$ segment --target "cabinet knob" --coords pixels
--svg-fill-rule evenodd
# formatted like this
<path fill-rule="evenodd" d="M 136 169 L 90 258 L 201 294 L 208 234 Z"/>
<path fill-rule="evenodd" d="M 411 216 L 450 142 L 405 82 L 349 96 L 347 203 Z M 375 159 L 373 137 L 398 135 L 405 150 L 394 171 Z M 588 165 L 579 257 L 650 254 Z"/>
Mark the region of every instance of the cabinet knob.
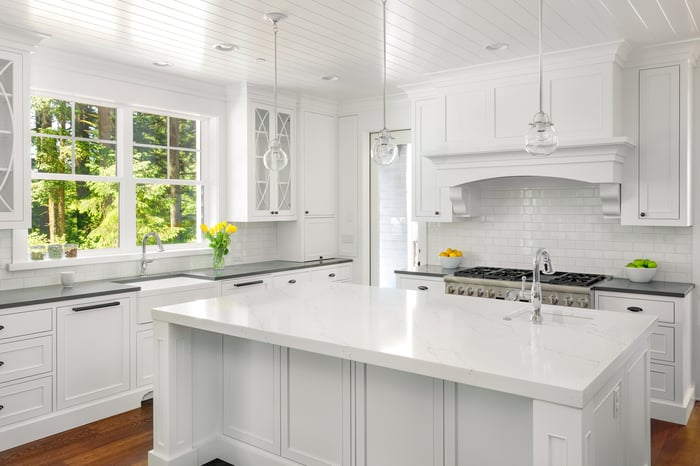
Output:
<path fill-rule="evenodd" d="M 423 291 L 427 291 L 428 289 L 428 287 L 424 285 L 421 285 L 417 287 L 418 290 Z"/>
<path fill-rule="evenodd" d="M 435 214 L 436 215 L 440 215 L 440 212 L 439 211 L 435 211 L 434 215 Z"/>
<path fill-rule="evenodd" d="M 306 209 L 305 214 L 309 214 L 309 211 L 307 210 Z"/>
<path fill-rule="evenodd" d="M 290 284 L 294 284 L 296 283 L 296 279 L 291 279 L 287 282 Z"/>
<path fill-rule="evenodd" d="M 640 216 L 643 217 L 647 216 L 646 215 L 646 213 L 644 212 L 640 212 Z"/>
<path fill-rule="evenodd" d="M 328 275 L 330 278 L 333 278 L 337 275 L 335 273 L 331 273 Z"/>
<path fill-rule="evenodd" d="M 0 325 L 0 330 L 3 330 L 4 328 L 4 326 L 2 325 Z"/>
<path fill-rule="evenodd" d="M 4 365 L 4 361 L 0 361 L 0 367 Z"/>
<path fill-rule="evenodd" d="M 0 405 L 0 409 L 1 411 L 4 407 L 4 405 Z"/>
<path fill-rule="evenodd" d="M 627 308 L 628 311 L 635 312 L 642 312 L 643 310 L 643 308 L 636 306 L 631 306 Z"/>

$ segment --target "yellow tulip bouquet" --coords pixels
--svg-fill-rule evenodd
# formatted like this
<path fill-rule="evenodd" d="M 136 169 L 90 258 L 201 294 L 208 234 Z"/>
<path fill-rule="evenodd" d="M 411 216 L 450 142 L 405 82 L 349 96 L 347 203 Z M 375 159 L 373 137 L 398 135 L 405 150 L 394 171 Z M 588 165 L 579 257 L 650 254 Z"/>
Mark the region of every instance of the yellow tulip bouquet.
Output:
<path fill-rule="evenodd" d="M 225 220 L 214 225 L 210 228 L 205 224 L 201 224 L 200 228 L 206 238 L 210 241 L 209 246 L 214 250 L 213 263 L 214 269 L 223 269 L 224 265 L 224 258 L 229 252 L 228 248 L 231 240 L 231 235 L 237 231 L 237 227 L 232 224 L 228 224 Z"/>

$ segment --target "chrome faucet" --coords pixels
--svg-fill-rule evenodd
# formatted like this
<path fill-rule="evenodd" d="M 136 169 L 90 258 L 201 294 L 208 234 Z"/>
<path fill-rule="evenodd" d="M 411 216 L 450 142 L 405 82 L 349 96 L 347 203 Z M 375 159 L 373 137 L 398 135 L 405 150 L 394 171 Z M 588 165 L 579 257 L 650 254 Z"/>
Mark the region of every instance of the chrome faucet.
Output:
<path fill-rule="evenodd" d="M 163 252 L 164 248 L 161 240 L 158 235 L 155 231 L 151 231 L 145 235 L 142 240 L 142 248 L 141 269 L 140 276 L 145 276 L 147 264 L 151 263 L 155 259 L 147 259 L 146 254 L 146 243 L 149 237 L 153 237 L 157 244 L 159 252 Z"/>
<path fill-rule="evenodd" d="M 548 251 L 543 248 L 539 248 L 536 252 L 533 259 L 533 279 L 530 294 L 530 301 L 533 306 L 533 312 L 530 319 L 532 323 L 538 324 L 542 323 L 543 319 L 541 313 L 542 297 L 542 293 L 540 281 L 540 268 L 542 268 L 542 272 L 547 275 L 552 275 L 555 271 Z"/>

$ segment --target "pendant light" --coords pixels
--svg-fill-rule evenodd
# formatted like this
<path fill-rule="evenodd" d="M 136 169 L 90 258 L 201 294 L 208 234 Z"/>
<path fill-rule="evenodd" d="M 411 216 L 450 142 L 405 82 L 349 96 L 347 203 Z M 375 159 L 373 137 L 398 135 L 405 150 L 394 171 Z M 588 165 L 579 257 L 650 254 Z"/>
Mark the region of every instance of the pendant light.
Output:
<path fill-rule="evenodd" d="M 394 139 L 386 126 L 386 0 L 382 0 L 383 6 L 383 128 L 373 142 L 371 150 L 371 157 L 373 161 L 379 165 L 385 166 L 392 164 L 398 155 L 398 147 L 393 141 Z"/>
<path fill-rule="evenodd" d="M 273 171 L 278 171 L 284 169 L 288 163 L 288 155 L 282 147 L 278 134 L 274 134 L 269 142 L 268 148 L 263 157 L 263 163 L 266 169 Z M 276 123 L 278 114 L 277 107 L 277 44 L 278 22 L 284 20 L 287 16 L 281 13 L 268 13 L 263 16 L 273 24 L 274 40 L 274 111 L 272 117 Z M 272 123 L 269 127 L 272 128 Z"/>
<path fill-rule="evenodd" d="M 549 116 L 543 110 L 543 80 L 542 76 L 543 72 L 542 61 L 542 7 L 543 1 L 539 0 L 539 111 L 534 115 L 526 136 L 525 148 L 528 153 L 534 156 L 547 156 L 552 154 L 558 147 L 558 134 Z"/>

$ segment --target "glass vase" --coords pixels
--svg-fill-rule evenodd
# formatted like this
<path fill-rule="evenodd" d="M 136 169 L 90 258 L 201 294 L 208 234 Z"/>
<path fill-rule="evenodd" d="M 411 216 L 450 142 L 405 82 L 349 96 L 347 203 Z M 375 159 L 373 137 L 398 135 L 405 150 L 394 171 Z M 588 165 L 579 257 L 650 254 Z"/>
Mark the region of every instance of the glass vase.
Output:
<path fill-rule="evenodd" d="M 213 269 L 216 270 L 220 270 L 224 269 L 225 250 L 214 249 L 213 260 Z"/>

